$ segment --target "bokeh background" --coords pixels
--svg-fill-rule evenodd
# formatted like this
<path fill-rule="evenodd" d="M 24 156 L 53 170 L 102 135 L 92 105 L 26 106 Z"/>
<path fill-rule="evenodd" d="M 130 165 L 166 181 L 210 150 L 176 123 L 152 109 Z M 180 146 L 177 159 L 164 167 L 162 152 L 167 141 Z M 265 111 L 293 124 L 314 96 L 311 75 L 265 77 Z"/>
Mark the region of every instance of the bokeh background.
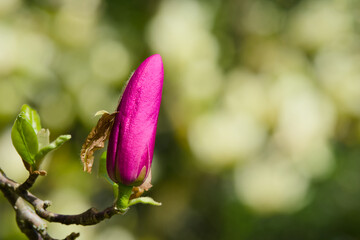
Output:
<path fill-rule="evenodd" d="M 135 206 L 124 216 L 116 216 L 95 226 L 87 227 L 49 224 L 49 231 L 54 237 L 63 238 L 72 231 L 79 231 L 82 239 L 158 240 L 239 239 L 250 240 L 309 239 L 351 240 L 360 238 L 360 0 L 95 0 L 0 0 L 0 167 L 12 178 L 18 181 L 25 181 L 27 174 L 11 143 L 10 129 L 22 103 L 28 103 L 39 111 L 43 126 L 50 129 L 53 138 L 60 134 L 71 134 L 73 139 L 50 156 L 44 165 L 49 175 L 39 179 L 32 191 L 42 198 L 53 200 L 52 211 L 69 214 L 82 212 L 92 206 L 102 209 L 113 202 L 112 188 L 102 179 L 97 178 L 96 169 L 92 175 L 83 172 L 79 156 L 81 145 L 98 119 L 93 115 L 99 110 L 113 111 L 116 107 L 123 86 L 133 70 L 149 55 L 160 52 L 164 61 L 165 79 L 153 167 L 153 188 L 146 194 L 163 203 L 163 207 Z M 0 195 L 0 240 L 25 239 L 16 226 L 14 213 L 9 204 Z"/>

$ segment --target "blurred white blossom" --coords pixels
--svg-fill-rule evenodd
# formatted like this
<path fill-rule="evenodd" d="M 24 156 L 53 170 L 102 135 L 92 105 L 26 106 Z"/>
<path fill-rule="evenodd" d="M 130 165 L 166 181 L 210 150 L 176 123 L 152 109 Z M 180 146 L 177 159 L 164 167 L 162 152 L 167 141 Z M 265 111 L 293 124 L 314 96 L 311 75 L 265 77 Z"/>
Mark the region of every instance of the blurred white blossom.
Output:
<path fill-rule="evenodd" d="M 275 159 L 265 159 L 261 161 L 256 161 L 237 168 L 235 176 L 235 186 L 236 192 L 241 200 L 255 211 L 264 214 L 268 214 L 282 212 L 290 212 L 302 206 L 305 199 L 308 187 L 308 179 L 302 176 L 290 165 L 276 157 Z"/>
<path fill-rule="evenodd" d="M 342 1 L 332 0 L 308 0 L 302 2 L 300 7 L 297 8 L 297 12 L 292 17 L 291 21 L 289 35 L 292 40 L 293 41 L 303 47 L 309 49 L 316 49 L 325 45 L 329 45 L 337 42 L 341 42 L 351 34 L 352 28 L 352 19 L 350 14 L 346 11 L 351 7 L 351 1 L 347 0 Z"/>
<path fill-rule="evenodd" d="M 121 79 L 128 76 L 130 71 L 130 57 L 128 52 L 124 46 L 118 41 L 110 40 L 106 39 L 96 44 L 92 50 L 90 62 L 91 66 L 96 78 L 98 78 L 108 83 L 119 83 Z"/>
<path fill-rule="evenodd" d="M 235 115 L 223 111 L 216 112 L 201 116 L 193 122 L 189 129 L 189 141 L 191 149 L 192 149 L 202 165 L 217 170 L 221 170 L 221 167 L 228 165 L 242 159 L 244 160 L 253 155 L 260 150 L 266 135 L 264 129 L 257 121 L 247 114 L 239 114 Z"/>

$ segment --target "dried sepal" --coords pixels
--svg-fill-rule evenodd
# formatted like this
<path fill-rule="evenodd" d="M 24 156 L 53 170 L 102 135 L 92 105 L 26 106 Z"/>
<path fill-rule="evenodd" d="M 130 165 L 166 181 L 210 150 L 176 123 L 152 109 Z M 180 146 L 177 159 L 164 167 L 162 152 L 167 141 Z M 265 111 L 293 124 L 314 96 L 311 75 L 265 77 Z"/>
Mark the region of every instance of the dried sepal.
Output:
<path fill-rule="evenodd" d="M 48 173 L 44 170 L 37 170 L 33 172 L 34 174 L 42 176 L 46 176 L 47 174 Z"/>
<path fill-rule="evenodd" d="M 151 168 L 149 172 L 149 173 L 146 179 L 142 185 L 135 187 L 133 187 L 132 192 L 132 196 L 131 194 L 130 200 L 132 199 L 139 198 L 144 192 L 149 190 L 152 186 L 151 181 Z"/>
<path fill-rule="evenodd" d="M 104 111 L 100 111 L 96 114 L 101 113 L 102 115 L 97 124 L 91 131 L 87 137 L 82 147 L 80 157 L 83 164 L 83 170 L 90 173 L 92 169 L 94 159 L 93 155 L 95 151 L 104 147 L 105 143 L 109 136 L 113 125 L 116 112 L 111 114 Z"/>

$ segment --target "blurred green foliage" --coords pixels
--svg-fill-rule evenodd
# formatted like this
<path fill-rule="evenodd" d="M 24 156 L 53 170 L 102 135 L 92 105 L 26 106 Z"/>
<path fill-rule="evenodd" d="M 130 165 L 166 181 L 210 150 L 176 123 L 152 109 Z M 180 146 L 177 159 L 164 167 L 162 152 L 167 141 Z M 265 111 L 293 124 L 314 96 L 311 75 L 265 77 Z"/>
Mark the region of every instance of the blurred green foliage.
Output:
<path fill-rule="evenodd" d="M 102 209 L 113 202 L 112 189 L 104 180 L 83 172 L 79 156 L 80 148 L 87 134 L 96 122 L 94 115 L 98 110 L 104 109 L 110 112 L 115 109 L 123 86 L 132 71 L 150 54 L 161 53 L 165 69 L 164 91 L 153 164 L 153 187 L 147 194 L 162 202 L 162 207 L 136 206 L 124 216 L 117 216 L 96 226 L 84 227 L 49 224 L 49 233 L 59 238 L 71 231 L 80 231 L 82 239 L 137 239 L 144 240 L 167 239 L 262 239 L 325 239 L 348 240 L 360 238 L 360 173 L 360 126 L 359 7 L 358 0 L 157 0 L 78 0 L 0 0 L 0 165 L 8 176 L 18 181 L 26 180 L 26 171 L 11 144 L 10 129 L 22 104 L 28 103 L 38 110 L 45 128 L 49 128 L 54 136 L 67 133 L 72 135 L 72 140 L 43 162 L 49 175 L 39 180 L 33 188 L 36 195 L 54 201 L 50 210 L 62 213 L 78 213 L 92 206 Z M 25 239 L 15 226 L 15 218 L 11 208 L 4 198 L 0 198 L 0 239 Z"/>

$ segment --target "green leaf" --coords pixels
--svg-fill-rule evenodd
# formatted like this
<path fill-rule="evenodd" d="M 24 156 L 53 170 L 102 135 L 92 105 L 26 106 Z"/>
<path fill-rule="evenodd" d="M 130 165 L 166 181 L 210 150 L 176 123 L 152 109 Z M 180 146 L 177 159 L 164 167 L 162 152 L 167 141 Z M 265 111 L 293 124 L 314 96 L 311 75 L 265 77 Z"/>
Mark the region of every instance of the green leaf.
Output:
<path fill-rule="evenodd" d="M 98 177 L 100 177 L 106 179 L 109 183 L 113 185 L 114 183 L 110 178 L 108 175 L 106 165 L 106 161 L 107 153 L 108 152 L 104 151 L 101 156 L 100 159 L 99 164 Z"/>
<path fill-rule="evenodd" d="M 21 109 L 21 112 L 24 116 L 29 122 L 33 128 L 36 134 L 37 133 L 41 130 L 41 125 L 40 118 L 36 110 L 33 109 L 29 106 L 25 104 L 24 104 Z"/>
<path fill-rule="evenodd" d="M 50 143 L 50 131 L 47 129 L 40 129 L 42 130 L 38 131 L 37 135 L 39 147 L 39 149 L 41 149 L 49 145 Z"/>
<path fill-rule="evenodd" d="M 156 201 L 149 197 L 138 197 L 140 198 L 136 198 L 129 201 L 128 207 L 130 207 L 131 206 L 139 203 L 152 205 L 156 206 L 160 206 L 162 205 L 160 202 L 156 202 Z"/>
<path fill-rule="evenodd" d="M 35 130 L 29 121 L 28 121 L 26 116 L 21 112 L 16 119 L 14 124 L 12 128 L 11 136 L 13 144 L 15 148 L 23 160 L 32 166 L 35 162 L 35 156 L 38 151 L 38 141 Z"/>
<path fill-rule="evenodd" d="M 48 153 L 53 150 L 58 148 L 62 145 L 67 141 L 71 139 L 71 135 L 60 135 L 56 140 L 52 142 L 48 145 L 40 149 L 38 153 L 37 153 L 35 157 L 36 161 L 38 161 L 37 164 L 39 166 L 41 162 L 41 161 L 45 156 Z"/>

